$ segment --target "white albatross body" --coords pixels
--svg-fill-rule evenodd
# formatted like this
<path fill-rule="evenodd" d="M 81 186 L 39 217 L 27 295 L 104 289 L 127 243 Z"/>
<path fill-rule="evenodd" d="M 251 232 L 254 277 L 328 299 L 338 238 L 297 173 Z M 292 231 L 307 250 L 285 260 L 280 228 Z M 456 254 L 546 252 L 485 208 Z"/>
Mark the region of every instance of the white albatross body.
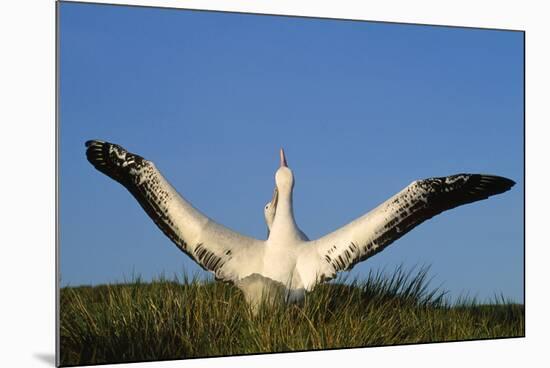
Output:
<path fill-rule="evenodd" d="M 292 171 L 288 168 L 284 154 L 281 149 L 281 165 L 275 176 L 276 187 L 272 201 L 266 207 L 265 214 L 269 232 L 267 240 L 261 240 L 242 235 L 217 223 L 197 210 L 173 188 L 151 162 L 127 151 L 118 145 L 100 141 L 87 141 L 87 158 L 94 167 L 126 187 L 159 228 L 185 253 L 206 270 L 214 273 L 216 279 L 233 283 L 242 290 L 248 302 L 255 305 L 264 297 L 277 294 L 289 302 L 302 300 L 306 292 L 312 290 L 319 283 L 334 278 L 338 272 L 351 269 L 354 265 L 377 253 L 422 222 L 446 210 L 507 191 L 515 184 L 512 180 L 497 176 L 477 174 L 463 174 L 415 181 L 394 196 L 363 216 L 327 235 L 315 240 L 309 240 L 294 222 L 292 195 L 294 180 Z"/>

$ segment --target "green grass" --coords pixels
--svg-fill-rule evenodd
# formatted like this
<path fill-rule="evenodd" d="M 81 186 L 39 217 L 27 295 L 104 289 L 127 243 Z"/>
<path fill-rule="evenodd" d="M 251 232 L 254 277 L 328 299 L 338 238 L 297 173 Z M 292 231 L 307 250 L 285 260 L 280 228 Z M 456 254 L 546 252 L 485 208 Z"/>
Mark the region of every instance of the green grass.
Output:
<path fill-rule="evenodd" d="M 472 299 L 449 303 L 441 291 L 428 289 L 427 269 L 406 273 L 399 267 L 391 276 L 380 273 L 369 274 L 367 280 L 324 284 L 308 295 L 302 306 L 263 306 L 257 315 L 252 315 L 240 291 L 228 284 L 186 278 L 182 281 L 159 280 L 145 284 L 138 279 L 126 284 L 104 285 L 93 287 L 66 287 L 61 289 L 61 365 L 72 365 L 157 360 L 288 351 L 417 343 L 524 336 L 524 307 L 499 298 L 490 303 L 481 304 Z"/>

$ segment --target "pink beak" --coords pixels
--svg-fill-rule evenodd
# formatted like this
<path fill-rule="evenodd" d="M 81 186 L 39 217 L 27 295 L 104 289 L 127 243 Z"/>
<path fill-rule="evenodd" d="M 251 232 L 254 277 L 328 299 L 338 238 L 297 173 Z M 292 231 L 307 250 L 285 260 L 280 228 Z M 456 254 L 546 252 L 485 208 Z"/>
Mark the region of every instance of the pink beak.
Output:
<path fill-rule="evenodd" d="M 283 148 L 281 148 L 280 151 L 280 167 L 287 167 L 287 163 Z"/>

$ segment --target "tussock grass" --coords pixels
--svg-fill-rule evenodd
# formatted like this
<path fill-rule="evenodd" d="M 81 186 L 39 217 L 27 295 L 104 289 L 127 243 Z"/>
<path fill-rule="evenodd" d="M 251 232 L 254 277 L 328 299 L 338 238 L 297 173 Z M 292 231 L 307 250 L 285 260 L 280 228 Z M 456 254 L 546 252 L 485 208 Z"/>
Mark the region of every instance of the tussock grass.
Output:
<path fill-rule="evenodd" d="M 61 289 L 61 365 L 74 365 L 173 359 L 256 353 L 449 341 L 524 336 L 524 306 L 506 301 L 503 297 L 495 298 L 495 302 L 480 304 L 474 299 L 463 299 L 453 303 L 446 301 L 444 292 L 428 288 L 427 267 L 407 272 L 398 267 L 389 277 L 381 272 L 370 273 L 366 280 L 344 280 L 322 285 L 308 295 L 303 305 L 285 305 L 263 306 L 256 315 L 252 314 L 240 291 L 231 285 L 185 277 L 182 281 L 161 279 L 146 284 L 138 278 L 129 283 L 91 287 L 66 287 Z"/>

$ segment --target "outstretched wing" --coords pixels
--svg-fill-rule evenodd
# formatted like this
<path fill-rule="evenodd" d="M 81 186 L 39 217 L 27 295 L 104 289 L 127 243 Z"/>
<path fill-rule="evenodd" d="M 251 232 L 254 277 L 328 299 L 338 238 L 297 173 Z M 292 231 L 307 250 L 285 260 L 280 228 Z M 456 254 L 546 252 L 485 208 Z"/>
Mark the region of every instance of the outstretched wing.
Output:
<path fill-rule="evenodd" d="M 313 242 L 313 257 L 317 257 L 317 279 L 324 280 L 333 278 L 337 272 L 351 269 L 355 264 L 366 259 L 379 252 L 421 223 L 442 212 L 461 205 L 485 199 L 490 196 L 508 191 L 515 183 L 509 179 L 497 176 L 477 174 L 459 174 L 446 177 L 432 178 L 415 181 L 395 195 L 370 212 L 339 229 Z"/>
<path fill-rule="evenodd" d="M 155 223 L 176 245 L 180 249 L 193 259 L 203 268 L 214 273 L 217 279 L 228 281 L 235 281 L 248 275 L 248 270 L 254 268 L 254 262 L 259 262 L 264 248 L 264 242 L 241 235 L 223 226 L 216 223 L 201 213 L 182 197 L 176 191 L 167 181 L 157 169 L 153 163 L 137 155 L 127 151 L 119 145 L 100 141 L 95 140 L 86 142 L 86 155 L 88 160 L 96 169 L 120 183 L 133 195 L 144 210 Z"/>

